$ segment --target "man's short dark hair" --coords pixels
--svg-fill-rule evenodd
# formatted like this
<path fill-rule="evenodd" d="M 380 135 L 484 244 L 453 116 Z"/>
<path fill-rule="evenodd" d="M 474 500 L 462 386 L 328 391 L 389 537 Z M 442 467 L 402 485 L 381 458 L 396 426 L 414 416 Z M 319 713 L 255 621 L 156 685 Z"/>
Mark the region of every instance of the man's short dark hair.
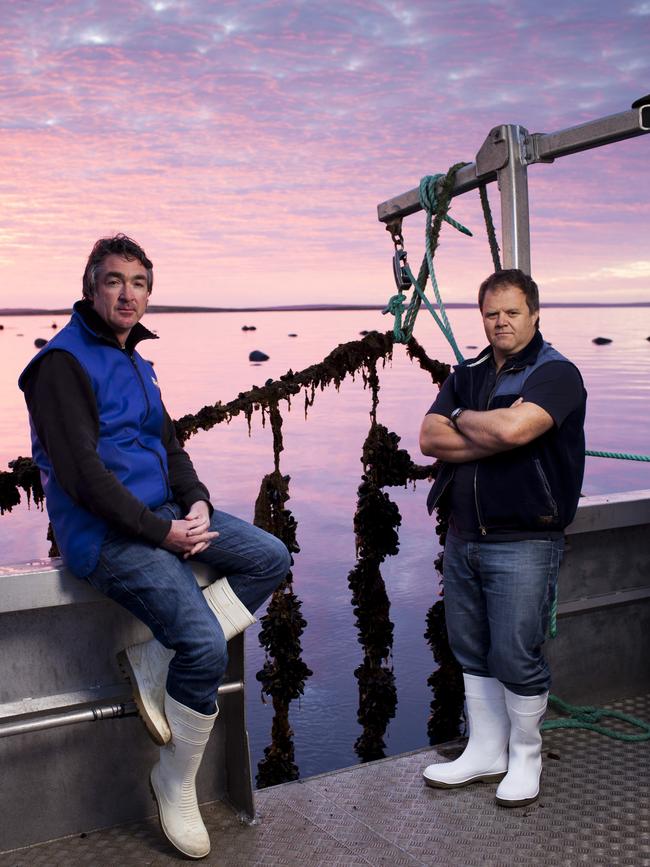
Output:
<path fill-rule="evenodd" d="M 485 294 L 489 291 L 493 291 L 503 289 L 507 286 L 514 286 L 520 289 L 525 295 L 528 308 L 531 314 L 539 311 L 539 295 L 538 286 L 532 278 L 520 269 L 505 269 L 494 273 L 484 280 L 480 286 L 478 294 L 478 305 L 482 311 Z"/>
<path fill-rule="evenodd" d="M 95 289 L 98 269 L 104 259 L 110 255 L 116 255 L 129 260 L 137 259 L 144 267 L 147 273 L 147 289 L 150 294 L 153 283 L 153 265 L 144 250 L 132 239 L 121 232 L 112 237 L 98 239 L 89 256 L 83 276 L 82 287 L 83 298 L 92 299 Z"/>

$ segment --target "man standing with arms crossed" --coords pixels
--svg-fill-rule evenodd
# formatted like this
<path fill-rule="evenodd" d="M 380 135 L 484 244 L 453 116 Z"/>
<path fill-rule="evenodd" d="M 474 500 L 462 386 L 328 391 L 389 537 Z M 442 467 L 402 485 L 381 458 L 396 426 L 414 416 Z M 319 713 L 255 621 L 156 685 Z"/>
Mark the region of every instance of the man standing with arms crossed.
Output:
<path fill-rule="evenodd" d="M 285 578 L 291 561 L 282 541 L 236 517 L 214 510 L 206 487 L 199 481 L 189 457 L 177 441 L 172 421 L 165 410 L 152 366 L 135 351 L 139 341 L 156 337 L 140 324 L 152 289 L 154 267 L 142 248 L 124 234 L 98 240 L 90 254 L 83 277 L 83 299 L 75 304 L 71 320 L 30 363 L 20 378 L 30 413 L 34 459 L 41 472 L 51 524 L 65 564 L 76 575 L 128 609 L 151 629 L 155 639 L 126 650 L 122 661 L 131 680 L 138 709 L 153 739 L 163 747 L 150 777 L 164 834 L 181 853 L 197 859 L 210 852 L 210 842 L 197 805 L 195 778 L 218 711 L 215 698 L 227 664 L 227 639 L 254 621 L 249 612 L 255 611 Z M 230 578 L 218 580 L 201 593 L 187 560 L 203 561 Z"/>
<path fill-rule="evenodd" d="M 423 422 L 420 434 L 421 452 L 441 461 L 428 501 L 430 513 L 443 497 L 451 513 L 443 563 L 445 613 L 450 646 L 463 670 L 470 736 L 463 754 L 454 762 L 429 765 L 424 772 L 425 783 L 433 787 L 454 788 L 480 781 L 499 781 L 496 802 L 505 807 L 525 806 L 538 798 L 542 761 L 540 725 L 546 709 L 551 676 L 542 649 L 563 550 L 563 531 L 575 516 L 584 470 L 584 423 L 586 395 L 579 370 L 542 338 L 539 328 L 539 291 L 533 279 L 518 269 L 495 272 L 480 286 L 478 301 L 489 345 L 480 355 L 455 367 Z"/>

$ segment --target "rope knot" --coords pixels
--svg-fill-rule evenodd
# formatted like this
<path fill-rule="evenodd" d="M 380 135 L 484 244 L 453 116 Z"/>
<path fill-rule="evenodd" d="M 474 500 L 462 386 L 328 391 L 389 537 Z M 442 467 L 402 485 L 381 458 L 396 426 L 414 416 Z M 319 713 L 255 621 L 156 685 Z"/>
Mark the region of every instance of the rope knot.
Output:
<path fill-rule="evenodd" d="M 389 314 L 396 315 L 404 313 L 404 303 L 407 297 L 402 293 L 398 293 L 390 298 L 386 306 L 382 311 L 383 314 Z"/>
<path fill-rule="evenodd" d="M 602 711 L 594 707 L 585 706 L 585 707 L 574 708 L 573 713 L 574 718 L 581 722 L 594 724 L 598 722 L 602 715 Z"/>
<path fill-rule="evenodd" d="M 435 213 L 438 207 L 437 194 L 437 187 L 438 181 L 445 176 L 437 172 L 437 174 L 427 175 L 421 178 L 419 185 L 419 200 L 422 208 L 430 214 Z"/>

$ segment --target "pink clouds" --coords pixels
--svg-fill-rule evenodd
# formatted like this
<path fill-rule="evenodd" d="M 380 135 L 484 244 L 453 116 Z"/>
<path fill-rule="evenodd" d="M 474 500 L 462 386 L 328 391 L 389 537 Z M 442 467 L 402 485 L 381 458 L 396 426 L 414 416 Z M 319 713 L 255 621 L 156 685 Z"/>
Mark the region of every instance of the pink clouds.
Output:
<path fill-rule="evenodd" d="M 548 131 L 624 109 L 648 87 L 646 47 L 650 18 L 643 3 L 618 12 L 603 2 L 540 4 L 467 0 L 455 4 L 362 0 L 341 4 L 314 2 L 187 2 L 183 0 L 119 0 L 111 3 L 71 2 L 4 5 L 0 91 L 3 101 L 0 144 L 0 264 L 1 306 L 61 306 L 76 298 L 83 261 L 97 235 L 124 229 L 142 242 L 156 263 L 158 303 L 217 303 L 224 296 L 239 304 L 339 301 L 383 302 L 392 289 L 389 272 L 390 242 L 375 214 L 376 203 L 416 185 L 421 175 L 473 158 L 492 125 L 518 121 L 533 131 Z M 551 281 L 563 272 L 557 251 L 581 250 L 608 269 L 622 256 L 631 263 L 647 259 L 642 242 L 649 224 L 648 137 L 530 170 L 534 267 Z M 440 256 L 452 300 L 469 300 L 489 264 L 475 201 L 454 202 L 454 211 L 468 213 L 479 238 L 464 244 L 446 234 Z M 629 300 L 647 298 L 648 280 L 630 265 L 612 291 Z M 420 223 L 414 217 L 407 227 L 413 253 L 422 246 Z M 581 299 L 590 287 L 574 278 L 566 291 Z"/>

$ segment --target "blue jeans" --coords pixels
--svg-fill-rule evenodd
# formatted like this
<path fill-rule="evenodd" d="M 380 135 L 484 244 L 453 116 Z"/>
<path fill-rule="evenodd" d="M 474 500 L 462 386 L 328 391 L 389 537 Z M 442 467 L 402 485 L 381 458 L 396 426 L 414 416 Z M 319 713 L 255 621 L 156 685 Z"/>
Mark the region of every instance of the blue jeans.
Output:
<path fill-rule="evenodd" d="M 123 606 L 149 627 L 154 635 L 163 645 L 177 651 L 170 664 L 166 687 L 169 694 L 180 703 L 200 713 L 209 714 L 214 712 L 217 690 L 227 667 L 227 645 L 220 625 L 203 596 L 188 561 L 169 551 L 112 531 L 103 543 L 97 568 L 86 579 L 98 590 Z M 210 529 L 220 532 L 207 549 L 191 559 L 209 564 L 227 578 L 234 592 L 250 611 L 254 612 L 285 578 L 290 568 L 290 556 L 284 544 L 274 536 L 234 516 L 215 510 L 212 516 Z M 184 515 L 178 504 L 168 503 L 154 511 L 163 518 L 178 519 Z"/>
<path fill-rule="evenodd" d="M 511 542 L 465 542 L 449 534 L 446 539 L 443 570 L 445 615 L 451 649 L 465 673 L 498 679 L 511 691 L 520 695 L 538 695 L 550 688 L 550 670 L 541 652 L 548 624 L 551 601 L 554 597 L 565 540 L 527 540 Z"/>

